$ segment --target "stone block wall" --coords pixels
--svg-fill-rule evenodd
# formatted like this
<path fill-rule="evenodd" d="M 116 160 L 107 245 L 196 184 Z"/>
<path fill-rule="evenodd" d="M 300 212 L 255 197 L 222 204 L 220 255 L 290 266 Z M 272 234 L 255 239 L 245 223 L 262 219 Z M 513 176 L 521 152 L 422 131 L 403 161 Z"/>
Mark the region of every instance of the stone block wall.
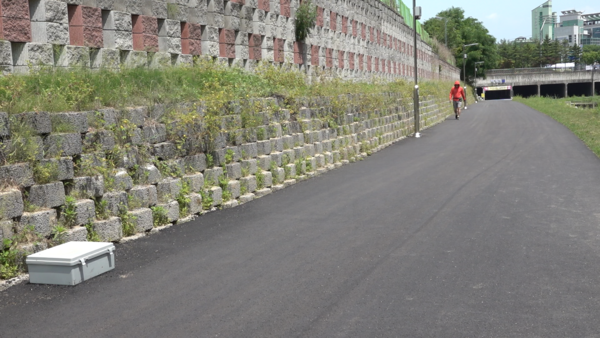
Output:
<path fill-rule="evenodd" d="M 117 69 L 122 65 L 130 67 L 155 67 L 163 65 L 194 65 L 194 56 L 204 55 L 232 65 L 252 69 L 259 60 L 281 64 L 293 64 L 310 74 L 327 69 L 343 78 L 361 79 L 373 76 L 413 79 L 415 70 L 422 79 L 454 79 L 459 77 L 459 69 L 437 58 L 430 46 L 418 39 L 418 69 L 414 70 L 412 32 L 399 14 L 377 0 L 315 0 L 317 11 L 316 25 L 305 42 L 295 41 L 295 14 L 301 0 L 200 0 L 175 2 L 164 0 L 143 1 L 133 0 L 0 0 L 0 63 L 3 73 L 27 73 L 31 66 L 79 67 L 96 69 L 101 68 Z"/>
<path fill-rule="evenodd" d="M 293 114 L 279 107 L 275 100 L 266 98 L 261 106 L 270 109 L 253 113 L 254 127 L 243 128 L 241 117 L 234 107 L 222 116 L 222 128 L 212 139 L 206 137 L 204 121 L 200 118 L 193 123 L 172 119 L 171 111 L 203 116 L 203 105 L 136 107 L 122 110 L 104 109 L 89 112 L 0 114 L 0 241 L 33 230 L 39 237 L 36 251 L 48 245 L 71 240 L 86 240 L 117 241 L 137 233 L 144 234 L 158 227 L 190 220 L 194 216 L 219 208 L 233 207 L 362 158 L 411 134 L 414 124 L 411 100 L 399 100 L 383 111 L 361 111 L 351 105 L 333 121 L 327 113 L 335 107 L 331 98 L 305 99 L 300 110 Z M 441 121 L 452 113 L 444 98 L 426 97 L 421 100 L 421 125 L 425 128 Z M 29 157 L 18 157 L 15 152 L 29 152 Z M 379 95 L 393 97 L 392 92 Z"/>

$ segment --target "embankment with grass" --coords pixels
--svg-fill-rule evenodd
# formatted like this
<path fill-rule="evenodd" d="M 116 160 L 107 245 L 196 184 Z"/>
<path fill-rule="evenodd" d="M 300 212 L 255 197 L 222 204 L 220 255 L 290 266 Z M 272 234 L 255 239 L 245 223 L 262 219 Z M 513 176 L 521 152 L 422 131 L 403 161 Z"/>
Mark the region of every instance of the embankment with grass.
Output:
<path fill-rule="evenodd" d="M 558 99 L 543 97 L 533 97 L 525 99 L 521 97 L 516 97 L 515 100 L 522 103 L 551 117 L 568 128 L 586 144 L 596 155 L 600 157 L 600 98 L 582 97 L 575 97 Z M 596 108 L 578 108 L 571 104 L 575 102 L 596 102 Z"/>
<path fill-rule="evenodd" d="M 400 80 L 393 82 L 382 81 L 348 82 L 325 76 L 308 84 L 303 72 L 262 64 L 252 73 L 208 61 L 193 68 L 126 69 L 118 73 L 44 70 L 24 76 L 8 76 L 0 78 L 0 123 L 0 238 L 4 246 L 0 252 L 0 279 L 10 278 L 23 271 L 23 256 L 70 240 L 119 241 L 125 237 L 148 234 L 219 208 L 234 207 L 314 176 L 361 159 L 413 133 L 412 84 Z M 446 101 L 451 83 L 423 81 L 420 85 L 420 127 L 426 128 L 443 120 L 452 112 Z"/>

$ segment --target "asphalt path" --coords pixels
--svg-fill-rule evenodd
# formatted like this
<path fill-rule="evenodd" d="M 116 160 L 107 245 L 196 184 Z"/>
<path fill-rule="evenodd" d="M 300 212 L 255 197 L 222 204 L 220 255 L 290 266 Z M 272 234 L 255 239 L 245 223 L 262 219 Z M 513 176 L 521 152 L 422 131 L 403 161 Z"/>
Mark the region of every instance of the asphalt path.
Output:
<path fill-rule="evenodd" d="M 600 160 L 568 130 L 546 116 L 514 101 L 495 101 L 471 105 L 458 122 L 453 118 L 422 132 L 421 139 L 407 138 L 357 163 L 351 164 L 233 209 L 218 211 L 137 241 L 117 245 L 115 270 L 74 287 L 34 285 L 23 283 L 0 293 L 0 337 L 600 337 Z"/>

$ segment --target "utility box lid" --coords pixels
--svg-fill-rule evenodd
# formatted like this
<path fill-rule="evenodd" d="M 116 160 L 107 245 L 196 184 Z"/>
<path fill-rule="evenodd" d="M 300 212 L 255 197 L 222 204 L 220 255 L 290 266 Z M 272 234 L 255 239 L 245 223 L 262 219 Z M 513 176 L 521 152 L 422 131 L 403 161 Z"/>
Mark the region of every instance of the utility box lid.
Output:
<path fill-rule="evenodd" d="M 26 264 L 49 265 L 72 266 L 80 264 L 85 265 L 85 261 L 103 254 L 112 253 L 115 249 L 114 243 L 106 242 L 94 242 L 72 241 L 39 252 L 28 256 L 26 260 Z"/>

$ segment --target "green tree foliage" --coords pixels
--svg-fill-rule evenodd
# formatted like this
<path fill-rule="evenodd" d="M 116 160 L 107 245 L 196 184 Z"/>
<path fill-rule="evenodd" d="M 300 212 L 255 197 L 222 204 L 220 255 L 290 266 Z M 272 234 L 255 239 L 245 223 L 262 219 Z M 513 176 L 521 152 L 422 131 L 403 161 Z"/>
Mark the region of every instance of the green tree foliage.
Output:
<path fill-rule="evenodd" d="M 588 65 L 591 65 L 595 63 L 600 63 L 600 45 L 586 45 L 583 47 L 582 58 L 583 62 Z"/>
<path fill-rule="evenodd" d="M 549 39 L 547 36 L 541 44 L 539 41 L 529 41 L 525 42 L 501 40 L 497 45 L 499 59 L 498 68 L 518 68 L 543 67 L 554 64 L 571 62 L 580 63 L 582 60 L 587 63 L 585 59 L 585 47 L 582 54 L 581 48 L 577 45 L 570 46 L 566 40 L 558 41 Z M 596 46 L 590 46 L 593 50 Z"/>
<path fill-rule="evenodd" d="M 448 47 L 452 50 L 457 62 L 457 67 L 462 69 L 464 60 L 462 56 L 464 44 L 478 43 L 478 45 L 469 47 L 466 50 L 468 57 L 466 61 L 466 74 L 468 79 L 474 75 L 474 62 L 484 61 L 484 64 L 478 66 L 478 69 L 491 69 L 496 68 L 499 60 L 497 49 L 496 40 L 483 25 L 480 21 L 471 17 L 465 18 L 464 11 L 462 8 L 453 7 L 438 13 L 438 17 L 448 19 L 447 25 Z M 433 37 L 439 41 L 445 41 L 445 20 L 441 20 L 436 18 L 431 18 L 424 23 L 425 30 Z"/>

